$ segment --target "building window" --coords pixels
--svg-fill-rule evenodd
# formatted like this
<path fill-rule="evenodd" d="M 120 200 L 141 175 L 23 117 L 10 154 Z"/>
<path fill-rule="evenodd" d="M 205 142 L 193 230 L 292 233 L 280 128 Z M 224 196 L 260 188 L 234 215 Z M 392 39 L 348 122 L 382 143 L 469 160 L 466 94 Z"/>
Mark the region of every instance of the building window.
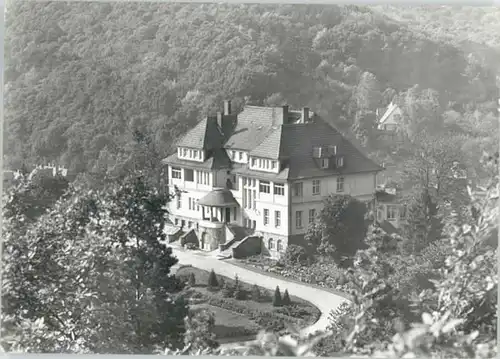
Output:
<path fill-rule="evenodd" d="M 281 226 L 281 212 L 279 211 L 275 211 L 275 227 L 278 228 Z"/>
<path fill-rule="evenodd" d="M 315 195 L 319 195 L 320 193 L 320 180 L 313 180 L 312 183 L 312 194 Z"/>
<path fill-rule="evenodd" d="M 309 223 L 313 223 L 315 221 L 316 215 L 316 210 L 314 209 L 310 209 L 309 212 Z"/>
<path fill-rule="evenodd" d="M 390 220 L 395 220 L 397 217 L 397 207 L 394 205 L 387 205 L 387 219 Z"/>
<path fill-rule="evenodd" d="M 177 209 L 180 209 L 181 207 L 181 196 L 180 192 L 177 196 Z"/>
<path fill-rule="evenodd" d="M 337 177 L 337 181 L 336 188 L 337 192 L 344 192 L 344 177 Z"/>
<path fill-rule="evenodd" d="M 194 181 L 194 171 L 191 169 L 184 169 L 184 177 L 185 181 L 192 182 Z"/>
<path fill-rule="evenodd" d="M 177 227 L 179 224 L 179 219 L 177 218 L 175 218 L 174 222 Z"/>
<path fill-rule="evenodd" d="M 252 206 L 252 207 L 255 211 L 256 207 L 256 196 L 257 198 L 256 193 L 257 193 L 256 190 L 253 190 Z"/>
<path fill-rule="evenodd" d="M 296 228 L 302 228 L 302 211 L 296 211 Z"/>
<path fill-rule="evenodd" d="M 192 208 L 192 198 L 190 197 L 188 197 L 188 209 L 191 210 Z"/>
<path fill-rule="evenodd" d="M 269 223 L 269 209 L 264 209 L 263 212 L 263 222 L 264 226 L 267 226 Z"/>
<path fill-rule="evenodd" d="M 273 171 L 276 167 L 276 161 L 271 161 L 271 169 L 273 169 Z"/>
<path fill-rule="evenodd" d="M 297 183 L 294 183 L 293 186 L 293 195 L 297 197 L 302 197 L 303 195 L 303 183 L 301 182 Z"/>
<path fill-rule="evenodd" d="M 274 186 L 274 194 L 277 195 L 283 196 L 284 194 L 284 184 L 280 183 L 274 183 L 273 188 Z"/>
<path fill-rule="evenodd" d="M 277 251 L 280 252 L 283 250 L 282 242 L 279 238 L 277 241 Z"/>
<path fill-rule="evenodd" d="M 252 222 L 252 229 L 255 229 L 256 227 L 256 222 L 254 219 Z"/>
<path fill-rule="evenodd" d="M 198 203 L 198 200 L 196 200 L 196 211 L 200 212 L 198 211 L 200 211 L 200 207 Z"/>
<path fill-rule="evenodd" d="M 337 167 L 343 167 L 344 163 L 344 158 L 342 157 L 338 157 L 336 163 L 337 161 Z"/>
<path fill-rule="evenodd" d="M 273 238 L 269 238 L 268 241 L 268 249 L 271 250 L 272 250 L 274 246 L 274 242 Z"/>
<path fill-rule="evenodd" d="M 175 179 L 180 179 L 182 178 L 181 169 L 179 168 L 174 168 L 173 166 L 172 171 L 172 178 Z"/>
<path fill-rule="evenodd" d="M 236 151 L 232 150 L 231 153 L 231 158 L 234 160 L 236 157 Z"/>
<path fill-rule="evenodd" d="M 321 161 L 321 168 L 326 169 L 329 167 L 329 159 L 327 158 L 322 158 Z"/>
<path fill-rule="evenodd" d="M 209 185 L 210 183 L 210 173 L 208 172 L 201 171 L 197 171 L 197 182 L 198 184 Z"/>
<path fill-rule="evenodd" d="M 236 221 L 237 219 L 237 208 L 234 208 L 233 211 L 233 220 Z"/>
<path fill-rule="evenodd" d="M 239 154 L 239 160 L 242 161 L 243 159 L 243 152 L 239 151 L 239 152 L 238 156 Z"/>
<path fill-rule="evenodd" d="M 400 219 L 405 219 L 406 217 L 407 207 L 408 206 L 404 205 L 400 207 Z"/>
<path fill-rule="evenodd" d="M 270 193 L 270 182 L 264 181 L 259 181 L 259 192 L 262 193 Z"/>
<path fill-rule="evenodd" d="M 188 228 L 191 228 L 193 224 L 193 222 L 192 221 L 188 221 Z"/>
<path fill-rule="evenodd" d="M 251 166 L 254 167 L 256 166 L 256 160 L 257 159 L 253 158 L 251 160 Z"/>
<path fill-rule="evenodd" d="M 185 148 L 183 148 L 183 157 L 187 157 L 187 149 Z"/>

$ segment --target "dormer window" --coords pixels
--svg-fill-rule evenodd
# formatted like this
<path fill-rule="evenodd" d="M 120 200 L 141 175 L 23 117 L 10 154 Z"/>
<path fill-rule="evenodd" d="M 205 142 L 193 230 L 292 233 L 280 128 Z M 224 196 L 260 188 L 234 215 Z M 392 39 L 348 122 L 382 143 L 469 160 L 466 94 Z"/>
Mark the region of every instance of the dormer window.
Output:
<path fill-rule="evenodd" d="M 183 157 L 187 157 L 187 150 L 188 149 L 184 148 L 182 150 L 182 155 Z"/>
<path fill-rule="evenodd" d="M 329 155 L 331 156 L 335 156 L 337 153 L 337 146 L 335 145 L 331 145 L 329 146 L 328 147 L 329 151 Z"/>
<path fill-rule="evenodd" d="M 241 151 L 239 151 L 238 157 L 239 155 L 239 160 L 242 161 L 243 159 L 243 152 Z"/>
<path fill-rule="evenodd" d="M 322 158 L 321 161 L 321 168 L 325 169 L 329 168 L 329 159 L 327 158 Z"/>
<path fill-rule="evenodd" d="M 236 157 L 236 151 L 232 150 L 231 153 L 231 158 L 234 160 Z"/>
<path fill-rule="evenodd" d="M 323 155 L 323 151 L 322 147 L 313 147 L 313 157 L 316 158 L 321 158 Z"/>
<path fill-rule="evenodd" d="M 338 157 L 336 160 L 336 165 L 339 169 L 340 168 L 344 166 L 344 158 L 342 157 Z"/>

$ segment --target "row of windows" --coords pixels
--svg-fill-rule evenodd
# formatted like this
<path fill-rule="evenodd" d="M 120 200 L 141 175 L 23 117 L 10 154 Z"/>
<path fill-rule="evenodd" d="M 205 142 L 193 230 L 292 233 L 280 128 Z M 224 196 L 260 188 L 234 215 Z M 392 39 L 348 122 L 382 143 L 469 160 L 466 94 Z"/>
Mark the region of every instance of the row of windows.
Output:
<path fill-rule="evenodd" d="M 206 185 L 210 185 L 210 174 L 209 172 L 201 171 L 196 171 L 196 183 Z M 194 182 L 194 170 L 190 169 L 184 169 L 184 180 L 190 182 Z M 175 179 L 182 179 L 182 168 L 172 167 L 172 178 Z"/>
<path fill-rule="evenodd" d="M 270 194 L 271 192 L 270 187 L 271 189 L 271 185 L 269 181 L 259 181 L 259 192 L 261 193 L 265 193 Z M 277 195 L 284 196 L 285 191 L 285 187 L 283 183 L 273 183 L 273 191 L 274 195 Z"/>
<path fill-rule="evenodd" d="M 243 161 L 244 158 L 243 153 L 244 152 L 240 151 L 231 150 L 229 151 L 230 157 L 233 161 L 234 160 L 238 159 L 239 161 Z"/>
<path fill-rule="evenodd" d="M 194 198 L 189 197 L 188 200 L 188 206 L 189 210 L 196 211 L 200 211 L 200 207 L 198 203 L 198 200 Z"/>
<path fill-rule="evenodd" d="M 251 158 L 251 167 L 269 170 L 275 170 L 277 167 L 277 161 L 272 160 L 264 159 Z"/>
<path fill-rule="evenodd" d="M 292 190 L 293 196 L 298 197 L 302 197 L 303 195 L 303 182 L 293 183 Z M 312 194 L 315 195 L 319 195 L 321 192 L 321 181 L 319 180 L 313 180 L 312 183 Z M 345 191 L 344 190 L 345 178 L 343 177 L 337 177 L 336 180 L 336 191 L 340 193 Z"/>
<path fill-rule="evenodd" d="M 299 229 L 303 228 L 303 211 L 296 211 L 295 216 L 295 225 L 297 229 Z M 310 209 L 308 212 L 308 222 L 309 224 L 313 223 L 316 217 L 316 209 Z"/>
<path fill-rule="evenodd" d="M 281 226 L 281 211 L 275 211 L 274 214 L 274 225 L 276 228 L 280 228 Z M 264 209 L 263 212 L 263 222 L 264 226 L 268 226 L 270 222 L 270 213 L 269 209 Z"/>
<path fill-rule="evenodd" d="M 201 160 L 202 158 L 202 152 L 201 150 L 197 150 L 184 148 L 178 148 L 178 157 L 182 158 L 195 159 Z"/>
<path fill-rule="evenodd" d="M 243 190 L 243 208 L 252 209 L 256 210 L 256 196 L 257 198 L 256 190 L 253 190 L 247 188 Z"/>
<path fill-rule="evenodd" d="M 282 239 L 278 239 L 276 242 L 276 250 L 280 252 L 283 251 Z M 270 250 L 274 250 L 274 244 L 275 242 L 273 238 L 269 238 L 268 241 L 268 249 Z"/>

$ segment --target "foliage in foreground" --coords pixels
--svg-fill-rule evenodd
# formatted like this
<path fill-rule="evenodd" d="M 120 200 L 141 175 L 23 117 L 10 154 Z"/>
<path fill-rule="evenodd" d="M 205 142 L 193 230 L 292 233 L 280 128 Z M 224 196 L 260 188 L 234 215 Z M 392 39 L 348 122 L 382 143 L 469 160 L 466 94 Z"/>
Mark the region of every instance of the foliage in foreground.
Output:
<path fill-rule="evenodd" d="M 187 306 L 180 294 L 181 283 L 170 273 L 170 269 L 177 261 L 163 242 L 164 210 L 166 199 L 146 186 L 138 177 L 109 188 L 105 191 L 87 192 L 80 188 L 71 188 L 54 206 L 39 217 L 35 223 L 27 221 L 28 213 L 24 213 L 22 203 L 16 195 L 10 196 L 7 205 L 13 215 L 4 216 L 3 229 L 4 233 L 2 307 L 2 345 L 7 351 L 86 353 L 150 353 L 158 347 L 179 347 L 183 345 L 184 319 L 188 312 Z"/>

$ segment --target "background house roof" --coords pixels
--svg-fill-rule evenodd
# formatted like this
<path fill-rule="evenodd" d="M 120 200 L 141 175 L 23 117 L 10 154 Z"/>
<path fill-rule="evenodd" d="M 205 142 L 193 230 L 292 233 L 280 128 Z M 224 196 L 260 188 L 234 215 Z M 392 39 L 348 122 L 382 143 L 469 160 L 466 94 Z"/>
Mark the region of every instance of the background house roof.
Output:
<path fill-rule="evenodd" d="M 389 120 L 393 114 L 397 114 L 396 113 L 401 111 L 401 110 L 398 105 L 394 104 L 396 103 L 391 102 L 387 108 L 387 109 L 380 119 L 378 124 L 382 124 Z M 395 111 L 398 110 L 400 111 Z"/>

